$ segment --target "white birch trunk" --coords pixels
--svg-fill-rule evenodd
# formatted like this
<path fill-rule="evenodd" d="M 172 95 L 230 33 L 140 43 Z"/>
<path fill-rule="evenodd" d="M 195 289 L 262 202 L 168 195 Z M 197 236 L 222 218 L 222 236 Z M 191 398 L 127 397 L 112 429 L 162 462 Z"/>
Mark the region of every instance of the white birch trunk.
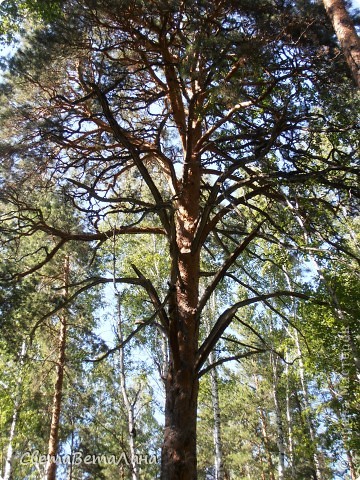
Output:
<path fill-rule="evenodd" d="M 135 407 L 137 396 L 136 396 L 135 400 L 131 401 L 128 392 L 126 381 L 124 347 L 119 347 L 119 376 L 121 392 L 127 414 L 127 418 L 129 439 L 129 443 L 130 457 L 129 461 L 131 468 L 131 480 L 140 480 L 140 474 L 136 457 L 136 432 Z M 116 301 L 117 315 L 117 331 L 119 344 L 122 345 L 124 339 L 123 336 L 122 324 L 121 305 L 121 293 L 117 287 L 116 280 L 116 239 L 114 234 L 113 243 L 113 287 Z"/>
<path fill-rule="evenodd" d="M 223 454 L 222 450 L 221 427 L 221 417 L 219 400 L 218 383 L 218 378 L 216 368 L 214 368 L 210 371 L 211 391 L 212 401 L 214 420 L 214 435 L 215 457 L 215 480 L 224 480 Z M 209 357 L 210 363 L 214 363 L 216 360 L 216 355 L 212 351 Z"/>
<path fill-rule="evenodd" d="M 213 368 L 210 372 L 211 392 L 213 412 L 214 422 L 214 428 L 213 433 L 215 453 L 214 465 L 215 469 L 215 480 L 224 480 L 223 454 L 221 432 L 221 417 L 218 386 L 218 378 L 216 368 Z M 212 326 L 210 320 L 216 309 L 215 295 L 212 295 L 210 302 L 211 308 L 211 312 L 209 312 L 209 319 L 206 325 L 207 332 L 210 332 Z M 209 364 L 213 364 L 216 360 L 216 354 L 213 350 L 209 356 Z"/>
<path fill-rule="evenodd" d="M 289 386 L 290 371 L 288 361 L 289 359 L 286 357 L 287 362 L 285 368 L 286 382 L 286 415 L 288 431 L 288 452 L 291 474 L 292 478 L 295 478 L 295 468 L 294 458 L 293 435 L 293 423 L 291 407 L 290 398 L 290 384 Z"/>
<path fill-rule="evenodd" d="M 119 350 L 119 366 L 120 370 L 119 375 L 121 391 L 127 415 L 129 439 L 130 458 L 131 472 L 131 480 L 140 480 L 138 464 L 136 460 L 136 433 L 135 410 L 135 404 L 136 400 L 132 402 L 129 397 L 126 382 L 124 354 L 124 349 L 122 346 Z M 118 337 L 120 345 L 123 341 L 122 324 L 121 314 L 120 295 L 117 291 L 116 295 L 118 302 Z"/>
<path fill-rule="evenodd" d="M 302 354 L 299 339 L 298 333 L 296 330 L 294 333 L 295 342 L 299 359 L 299 374 L 301 385 L 303 397 L 303 405 L 305 413 L 305 417 L 308 428 L 309 434 L 313 447 L 313 459 L 316 476 L 317 480 L 323 480 L 323 477 L 320 466 L 320 461 L 317 449 L 317 441 L 316 436 L 315 429 L 311 415 L 312 409 L 305 377 L 305 373 L 304 364 L 302 358 Z"/>

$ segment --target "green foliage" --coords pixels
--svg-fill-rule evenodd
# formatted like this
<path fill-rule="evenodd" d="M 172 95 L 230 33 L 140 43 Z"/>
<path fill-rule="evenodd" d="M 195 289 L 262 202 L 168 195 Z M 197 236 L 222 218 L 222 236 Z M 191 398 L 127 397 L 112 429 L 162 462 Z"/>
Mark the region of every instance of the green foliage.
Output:
<path fill-rule="evenodd" d="M 62 0 L 4 0 L 0 5 L 0 38 L 2 43 L 10 43 L 20 34 L 25 32 L 29 27 L 29 23 L 35 26 L 40 26 L 45 23 L 50 22 L 61 14 L 61 10 Z"/>
<path fill-rule="evenodd" d="M 278 422 L 283 422 L 287 461 L 285 476 L 298 480 L 314 476 L 317 453 L 325 480 L 337 469 L 333 451 L 356 451 L 357 390 L 356 369 L 351 359 L 349 339 L 359 338 L 355 243 L 352 233 L 357 207 L 353 199 L 359 192 L 356 182 L 357 118 L 358 99 L 351 90 L 327 20 L 318 2 L 309 1 L 119 1 L 26 1 L 1 3 L 2 39 L 19 35 L 22 42 L 8 66 L 1 94 L 1 255 L 5 260 L 0 272 L 2 352 L 12 362 L 24 338 L 32 342 L 22 388 L 28 395 L 22 406 L 16 442 L 18 448 L 46 448 L 60 315 L 69 315 L 66 373 L 61 420 L 60 448 L 114 454 L 129 453 L 126 410 L 120 394 L 118 351 L 123 347 L 129 397 L 138 400 L 138 447 L 149 453 L 159 450 L 158 400 L 153 378 L 156 370 L 162 383 L 175 360 L 191 344 L 194 359 L 210 337 L 219 364 L 229 357 L 240 360 L 240 367 L 221 371 L 219 383 L 226 471 L 230 478 L 273 478 L 280 464 Z M 204 480 L 212 471 L 212 408 L 206 375 L 200 391 L 199 428 L 199 470 Z M 120 473 L 112 467 L 82 465 L 76 473 L 80 476 L 109 479 Z M 7 406 L 1 419 L 6 428 L 1 447 L 4 452 L 12 411 Z M 61 267 L 67 255 L 71 264 L 66 297 Z M 319 276 L 308 267 L 311 252 L 325 273 Z M 17 385 L 10 382 L 0 401 L 5 406 Z M 105 340 L 98 334 L 100 314 L 110 332 Z M 297 299 L 310 295 L 318 302 L 303 308 Z M 155 478 L 156 466 L 144 471 L 141 478 Z M 26 472 L 16 463 L 16 475 L 29 476 L 35 465 Z M 185 287 L 191 276 L 196 276 L 192 290 Z M 4 362 L 0 370 L 6 381 L 9 375 Z M 184 271 L 189 254 L 194 262 Z M 115 333 L 119 322 L 121 316 L 122 334 Z M 174 347 L 183 338 L 182 350 Z"/>

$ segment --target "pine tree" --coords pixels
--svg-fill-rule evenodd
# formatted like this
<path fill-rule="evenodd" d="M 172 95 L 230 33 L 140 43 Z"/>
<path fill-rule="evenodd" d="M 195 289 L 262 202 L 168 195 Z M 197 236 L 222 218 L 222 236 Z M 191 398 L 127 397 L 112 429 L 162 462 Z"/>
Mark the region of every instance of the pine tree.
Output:
<path fill-rule="evenodd" d="M 150 3 L 106 0 L 82 2 L 64 1 L 58 15 L 28 40 L 31 47 L 20 50 L 11 65 L 11 79 L 6 92 L 10 108 L 4 108 L 3 121 L 9 133 L 1 152 L 8 175 L 2 187 L 2 197 L 10 209 L 2 218 L 2 230 L 10 233 L 12 242 L 33 234 L 40 245 L 27 255 L 28 268 L 6 276 L 8 280 L 25 277 L 39 270 L 68 244 L 85 242 L 92 246 L 96 257 L 101 245 L 116 236 L 157 235 L 165 237 L 169 262 L 164 289 L 157 287 L 154 272 L 145 273 L 140 259 L 114 280 L 119 284 L 142 287 L 152 305 L 153 317 L 149 324 L 162 331 L 168 340 L 168 363 L 165 375 L 165 424 L 162 457 L 162 479 L 196 479 L 196 423 L 199 380 L 210 354 L 242 307 L 259 303 L 270 310 L 288 297 L 308 298 L 301 290 L 271 289 L 271 282 L 254 285 L 251 267 L 259 258 L 267 275 L 268 245 L 302 247 L 297 220 L 289 205 L 298 205 L 311 231 L 322 231 L 324 242 L 332 240 L 332 226 L 322 220 L 333 218 L 339 205 L 351 203 L 358 194 L 355 177 L 358 172 L 354 162 L 355 146 L 349 146 L 348 139 L 355 131 L 356 101 L 345 81 L 344 63 L 334 53 L 334 44 L 319 6 L 310 2 L 244 2 L 171 1 Z M 241 295 L 221 311 L 207 337 L 201 331 L 206 305 L 227 276 L 229 292 L 238 284 L 229 271 L 240 257 L 249 258 Z M 32 199 L 46 191 L 62 192 L 74 208 L 81 212 L 79 224 L 62 226 Z M 115 281 L 107 276 L 84 276 L 74 283 L 70 299 L 95 286 Z M 216 254 L 213 271 L 202 296 L 202 259 Z M 340 114 L 334 92 L 343 103 Z M 313 212 L 321 206 L 322 215 Z M 16 226 L 8 227 L 15 218 Z"/>

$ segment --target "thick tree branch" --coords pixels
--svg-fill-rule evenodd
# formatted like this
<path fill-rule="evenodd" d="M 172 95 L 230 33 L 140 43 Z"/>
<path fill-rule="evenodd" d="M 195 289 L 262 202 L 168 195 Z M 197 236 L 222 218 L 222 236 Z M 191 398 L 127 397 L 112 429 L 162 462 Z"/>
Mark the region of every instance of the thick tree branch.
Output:
<path fill-rule="evenodd" d="M 246 248 L 250 243 L 257 235 L 260 229 L 264 222 L 262 222 L 256 226 L 244 240 L 234 251 L 228 258 L 217 273 L 214 279 L 206 289 L 202 297 L 199 302 L 197 310 L 197 316 L 198 322 L 203 309 L 207 302 L 219 283 L 224 277 L 227 271 L 234 263 L 239 256 Z"/>
<path fill-rule="evenodd" d="M 46 256 L 43 261 L 42 261 L 38 263 L 33 267 L 23 272 L 15 274 L 8 280 L 10 281 L 15 280 L 13 279 L 19 280 L 39 270 L 53 258 L 56 254 L 63 246 L 66 242 L 66 240 L 62 239 Z"/>
<path fill-rule="evenodd" d="M 166 332 L 168 332 L 169 324 L 169 320 L 165 310 L 163 307 L 155 288 L 150 280 L 146 278 L 134 264 L 131 264 L 133 269 L 138 276 L 142 283 L 142 285 L 146 290 L 148 294 L 151 301 L 159 315 L 160 320 Z"/>
<path fill-rule="evenodd" d="M 156 186 L 152 177 L 141 159 L 137 150 L 128 138 L 125 132 L 118 123 L 112 113 L 108 102 L 106 96 L 96 84 L 90 84 L 96 93 L 103 110 L 103 112 L 109 124 L 116 139 L 128 150 L 132 157 L 134 162 L 153 196 L 156 204 L 159 207 L 158 214 L 164 227 L 168 234 L 170 233 L 170 227 L 169 220 L 165 211 L 161 207 L 165 203 L 157 187 Z"/>
<path fill-rule="evenodd" d="M 209 334 L 200 347 L 198 351 L 196 365 L 196 370 L 199 370 L 205 362 L 208 356 L 225 330 L 230 324 L 235 315 L 240 308 L 272 298 L 278 298 L 283 296 L 287 296 L 305 299 L 310 299 L 308 295 L 299 292 L 285 291 L 279 291 L 257 296 L 238 302 L 231 307 L 225 310 L 220 316 Z"/>
<path fill-rule="evenodd" d="M 30 334 L 30 344 L 34 337 L 36 331 L 43 322 L 49 318 L 53 316 L 63 309 L 71 305 L 74 300 L 81 294 L 98 285 L 116 282 L 126 284 L 143 286 L 143 280 L 138 278 L 124 277 L 118 277 L 114 280 L 113 278 L 92 277 L 90 283 L 88 283 L 79 289 L 73 294 L 68 296 L 65 301 L 60 302 L 56 307 L 49 312 L 42 316 L 35 324 L 32 328 Z"/>

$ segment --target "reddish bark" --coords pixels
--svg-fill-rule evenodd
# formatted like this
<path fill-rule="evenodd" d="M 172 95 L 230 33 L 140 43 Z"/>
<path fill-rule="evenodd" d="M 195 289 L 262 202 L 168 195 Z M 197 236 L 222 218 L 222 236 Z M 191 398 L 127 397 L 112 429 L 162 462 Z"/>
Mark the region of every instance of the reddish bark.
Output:
<path fill-rule="evenodd" d="M 167 374 L 166 386 L 165 427 L 162 455 L 162 469 L 161 480 L 195 480 L 197 476 L 196 451 L 196 423 L 198 388 L 198 382 L 197 377 L 190 362 L 184 362 L 183 368 L 175 369 L 172 363 Z"/>
<path fill-rule="evenodd" d="M 176 280 L 172 301 L 173 305 L 169 313 L 169 335 L 171 356 L 170 363 L 165 381 L 166 394 L 165 417 L 165 429 L 162 456 L 162 480 L 195 480 L 197 476 L 196 451 L 196 424 L 199 381 L 196 366 L 199 332 L 197 316 L 197 309 L 199 297 L 200 257 L 199 250 L 192 252 L 193 243 L 199 211 L 200 181 L 200 171 L 198 159 L 192 155 L 184 166 L 183 189 L 178 205 L 178 213 L 176 219 L 176 238 L 177 250 L 172 259 L 173 263 L 173 275 Z"/>
<path fill-rule="evenodd" d="M 53 400 L 52 412 L 48 450 L 48 460 L 46 468 L 46 480 L 56 480 L 56 470 L 57 466 L 55 459 L 58 449 L 60 420 L 62 400 L 64 374 L 66 359 L 65 355 L 66 351 L 67 327 L 67 322 L 66 313 L 60 317 L 60 326 L 58 352 L 58 356 L 56 370 L 56 377 Z M 64 263 L 64 298 L 68 297 L 69 269 L 69 256 L 66 256 Z"/>
<path fill-rule="evenodd" d="M 56 381 L 54 391 L 52 413 L 50 432 L 48 448 L 49 461 L 47 465 L 46 476 L 47 480 L 56 480 L 56 468 L 57 466 L 55 461 L 53 461 L 57 453 L 60 421 L 61 407 L 65 361 L 66 337 L 67 324 L 64 318 L 61 318 L 61 326 L 59 338 L 59 352 L 56 370 Z"/>
<path fill-rule="evenodd" d="M 323 0 L 326 11 L 333 25 L 334 29 L 348 65 L 351 71 L 351 73 L 357 87 L 360 88 L 360 39 L 357 34 L 355 27 L 347 11 L 344 0 Z"/>
<path fill-rule="evenodd" d="M 198 375 L 195 368 L 198 343 L 198 326 L 196 320 L 196 308 L 198 301 L 199 267 L 199 254 L 180 253 L 177 264 L 179 276 L 174 294 L 175 298 L 175 307 L 170 316 L 170 341 L 172 345 L 171 352 L 172 356 L 165 381 L 166 391 L 165 420 L 165 429 L 162 456 L 162 479 L 185 480 L 193 480 L 197 478 L 196 467 L 196 427 L 198 387 Z M 189 239 L 186 234 L 180 237 L 183 251 Z"/>

